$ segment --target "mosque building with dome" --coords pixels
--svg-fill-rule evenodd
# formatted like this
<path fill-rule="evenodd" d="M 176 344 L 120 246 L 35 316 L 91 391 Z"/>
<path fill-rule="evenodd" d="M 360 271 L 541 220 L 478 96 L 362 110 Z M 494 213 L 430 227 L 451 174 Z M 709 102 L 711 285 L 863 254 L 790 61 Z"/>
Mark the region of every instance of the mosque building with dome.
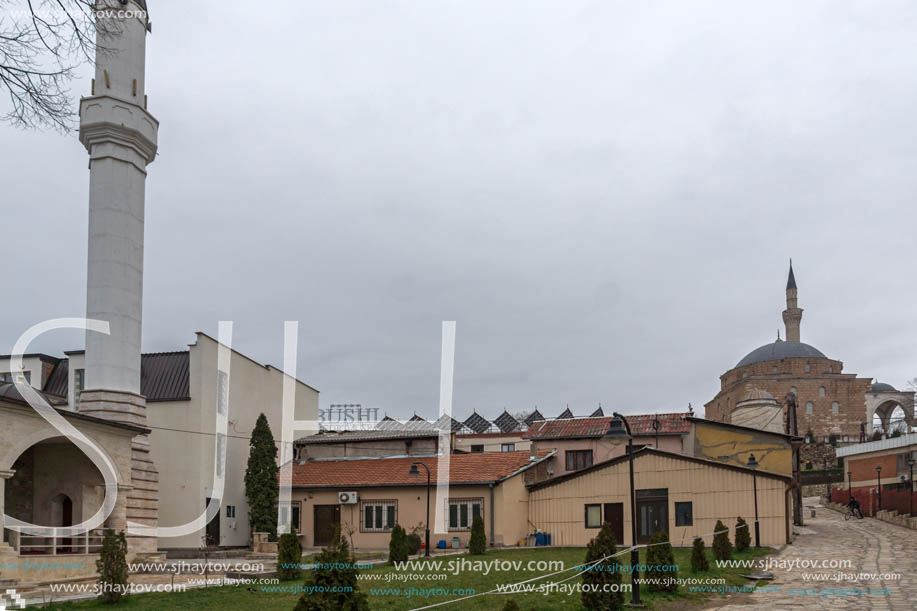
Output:
<path fill-rule="evenodd" d="M 798 307 L 796 281 L 791 263 L 786 288 L 787 309 L 782 313 L 786 329 L 786 340 L 778 339 L 753 350 L 742 358 L 735 366 L 720 376 L 721 387 L 716 396 L 704 406 L 707 419 L 749 426 L 763 430 L 787 431 L 786 426 L 788 395 L 795 393 L 797 430 L 800 435 L 812 433 L 815 441 L 828 441 L 832 437 L 838 442 L 855 442 L 877 430 L 889 434 L 895 420 L 902 419 L 909 428 L 917 425 L 914 416 L 914 392 L 902 392 L 887 384 L 844 372 L 842 361 L 830 358 L 817 348 L 800 340 L 800 329 L 803 310 Z"/>

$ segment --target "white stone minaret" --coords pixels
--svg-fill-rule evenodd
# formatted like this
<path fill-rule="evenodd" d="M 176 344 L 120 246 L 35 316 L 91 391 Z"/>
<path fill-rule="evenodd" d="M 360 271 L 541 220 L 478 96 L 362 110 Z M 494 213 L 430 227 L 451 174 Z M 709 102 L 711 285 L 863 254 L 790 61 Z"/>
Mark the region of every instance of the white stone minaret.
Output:
<path fill-rule="evenodd" d="M 79 411 L 88 415 L 144 426 L 146 422 L 146 405 L 140 387 L 145 186 L 146 167 L 156 156 L 158 121 L 146 110 L 145 79 L 145 38 L 150 29 L 145 0 L 98 0 L 99 10 L 95 77 L 91 96 L 80 100 L 80 139 L 89 153 L 90 184 L 87 292 L 87 318 L 108 321 L 111 335 L 86 332 L 85 387 L 81 394 Z M 149 437 L 135 437 L 131 481 L 122 484 L 128 496 L 126 520 L 156 526 L 158 513 L 158 474 L 149 456 Z M 156 538 L 128 538 L 133 551 L 155 551 Z"/>

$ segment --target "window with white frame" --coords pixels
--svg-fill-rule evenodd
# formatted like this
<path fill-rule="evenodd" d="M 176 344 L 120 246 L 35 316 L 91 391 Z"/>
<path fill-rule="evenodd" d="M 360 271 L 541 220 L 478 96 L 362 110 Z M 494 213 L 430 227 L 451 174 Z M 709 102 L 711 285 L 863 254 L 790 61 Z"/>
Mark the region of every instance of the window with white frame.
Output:
<path fill-rule="evenodd" d="M 235 510 L 236 509 L 234 505 L 227 505 L 226 508 L 226 517 L 229 518 L 235 518 L 236 513 Z"/>
<path fill-rule="evenodd" d="M 13 373 L 11 372 L 4 372 L 0 374 L 0 383 L 14 383 Z M 23 375 L 25 379 L 25 382 L 31 384 L 31 371 L 24 371 Z"/>
<path fill-rule="evenodd" d="M 448 531 L 457 531 L 470 530 L 474 518 L 480 516 L 483 518 L 483 498 L 465 498 L 461 499 L 448 499 Z"/>
<path fill-rule="evenodd" d="M 216 473 L 217 477 L 223 477 L 226 448 L 226 436 L 221 433 L 217 433 L 216 438 Z"/>
<path fill-rule="evenodd" d="M 361 532 L 390 532 L 396 523 L 397 504 L 397 500 L 371 500 L 361 502 L 361 511 L 362 515 L 361 524 Z"/>
<path fill-rule="evenodd" d="M 225 414 L 227 410 L 228 396 L 228 376 L 226 372 L 222 371 L 218 371 L 217 388 L 217 410 L 218 414 Z"/>

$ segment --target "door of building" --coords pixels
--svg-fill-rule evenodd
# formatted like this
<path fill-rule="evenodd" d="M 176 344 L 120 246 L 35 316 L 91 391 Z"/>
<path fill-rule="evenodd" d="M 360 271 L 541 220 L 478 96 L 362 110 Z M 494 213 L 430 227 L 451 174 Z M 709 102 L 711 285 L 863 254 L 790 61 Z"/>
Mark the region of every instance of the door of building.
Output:
<path fill-rule="evenodd" d="M 313 509 L 314 515 L 314 541 L 312 545 L 316 547 L 323 547 L 328 545 L 331 541 L 335 527 L 340 525 L 340 505 L 315 505 Z"/>
<path fill-rule="evenodd" d="M 206 525 L 205 534 L 206 539 L 205 544 L 208 547 L 220 545 L 220 524 L 221 520 L 220 511 L 217 511 L 216 513 Z M 205 502 L 205 508 L 209 507 L 211 499 L 206 497 Z"/>
<path fill-rule="evenodd" d="M 638 521 L 637 543 L 646 543 L 657 531 L 669 532 L 668 523 L 668 498 L 667 489 L 636 490 L 636 506 Z"/>
<path fill-rule="evenodd" d="M 619 546 L 623 544 L 623 520 L 624 518 L 623 503 L 604 503 L 604 510 L 603 521 L 610 524 L 617 544 Z"/>

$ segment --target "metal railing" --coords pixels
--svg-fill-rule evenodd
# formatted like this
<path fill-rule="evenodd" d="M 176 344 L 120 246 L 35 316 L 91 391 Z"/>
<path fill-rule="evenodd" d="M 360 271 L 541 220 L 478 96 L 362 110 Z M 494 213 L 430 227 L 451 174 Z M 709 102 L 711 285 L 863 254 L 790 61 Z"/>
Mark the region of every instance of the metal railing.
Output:
<path fill-rule="evenodd" d="M 97 529 L 70 536 L 50 536 L 26 535 L 10 529 L 4 529 L 5 539 L 18 555 L 53 555 L 96 554 L 100 553 L 104 536 L 104 529 Z"/>

